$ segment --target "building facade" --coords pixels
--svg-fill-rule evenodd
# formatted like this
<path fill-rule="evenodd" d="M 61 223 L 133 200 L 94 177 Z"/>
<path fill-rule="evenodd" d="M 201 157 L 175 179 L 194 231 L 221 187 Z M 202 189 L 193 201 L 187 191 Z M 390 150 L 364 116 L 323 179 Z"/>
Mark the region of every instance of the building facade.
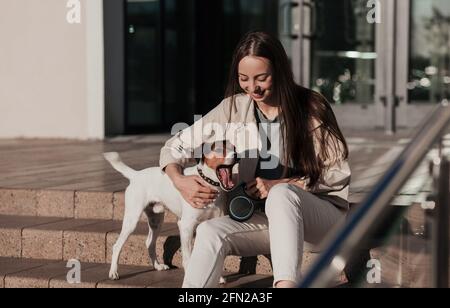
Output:
<path fill-rule="evenodd" d="M 89 139 L 100 139 L 112 135 L 169 132 L 173 124 L 180 122 L 192 123 L 195 114 L 205 114 L 222 100 L 232 53 L 241 36 L 251 30 L 267 31 L 280 39 L 288 53 L 297 82 L 324 94 L 332 104 L 341 126 L 358 129 L 384 128 L 389 134 L 401 127 L 416 127 L 438 103 L 450 94 L 450 1 L 444 0 L 140 0 L 3 0 L 0 5 L 0 138 L 23 137 L 47 137 Z"/>

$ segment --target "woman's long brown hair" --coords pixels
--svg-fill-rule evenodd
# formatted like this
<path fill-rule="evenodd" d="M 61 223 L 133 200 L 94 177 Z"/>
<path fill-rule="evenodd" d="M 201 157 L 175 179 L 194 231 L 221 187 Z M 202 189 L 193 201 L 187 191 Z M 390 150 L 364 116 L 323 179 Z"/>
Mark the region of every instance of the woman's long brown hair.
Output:
<path fill-rule="evenodd" d="M 284 151 L 284 160 L 294 171 L 290 173 L 285 165 L 283 177 L 309 177 L 309 188 L 314 187 L 319 180 L 325 167 L 338 160 L 348 158 L 348 147 L 344 137 L 338 125 L 336 118 L 328 101 L 321 95 L 313 91 L 300 86 L 295 83 L 292 70 L 285 50 L 279 40 L 263 32 L 249 32 L 239 43 L 234 53 L 228 83 L 225 94 L 226 98 L 232 97 L 231 109 L 235 102 L 235 95 L 246 92 L 239 86 L 238 73 L 238 67 L 241 60 L 247 56 L 263 57 L 270 60 L 273 81 L 271 101 L 278 103 L 281 117 L 281 129 Z"/>

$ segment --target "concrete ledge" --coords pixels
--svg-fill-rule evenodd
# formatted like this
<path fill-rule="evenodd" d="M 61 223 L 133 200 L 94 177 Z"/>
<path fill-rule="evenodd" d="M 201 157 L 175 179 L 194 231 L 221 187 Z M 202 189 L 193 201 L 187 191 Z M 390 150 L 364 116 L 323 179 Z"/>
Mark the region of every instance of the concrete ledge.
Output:
<path fill-rule="evenodd" d="M 16 258 L 10 258 L 0 257 L 0 289 L 5 287 L 4 283 L 4 279 L 6 275 L 18 273 L 23 271 L 36 268 L 44 265 L 47 261 L 37 260 L 28 260 Z"/>
<path fill-rule="evenodd" d="M 113 220 L 113 193 L 107 192 L 75 192 L 75 218 L 80 219 L 100 219 Z"/>
<path fill-rule="evenodd" d="M 112 248 L 118 237 L 122 226 L 121 222 L 115 221 L 76 219 L 65 219 L 17 216 L 0 216 L 0 243 L 4 243 L 0 250 L 0 256 L 55 260 L 65 260 L 76 259 L 83 262 L 102 263 L 111 263 Z M 148 233 L 148 227 L 146 223 L 139 223 L 135 233 L 131 235 L 124 247 L 119 262 L 122 265 L 144 266 L 151 270 L 148 253 L 145 243 Z M 175 223 L 165 223 L 157 242 L 156 248 L 159 261 L 178 268 L 182 268 L 182 257 L 179 249 L 180 245 L 178 229 Z M 272 275 L 272 270 L 269 260 L 264 257 L 260 256 L 256 270 L 256 274 Z M 239 272 L 241 257 L 230 256 L 225 259 L 225 270 L 229 272 Z"/>
<path fill-rule="evenodd" d="M 22 257 L 28 258 L 62 260 L 64 248 L 63 243 L 63 237 L 64 231 L 74 229 L 80 226 L 93 224 L 99 222 L 92 220 L 82 220 L 70 219 L 68 220 L 60 221 L 32 227 L 24 229 L 22 233 Z"/>
<path fill-rule="evenodd" d="M 37 215 L 47 217 L 54 217 L 75 218 L 74 208 L 75 196 L 75 191 L 55 191 L 41 190 L 37 192 Z"/>
<path fill-rule="evenodd" d="M 65 219 L 60 218 L 38 217 L 16 216 L 8 216 L 0 215 L 0 257 L 23 257 L 23 229 L 30 227 L 43 225 L 63 220 Z"/>
<path fill-rule="evenodd" d="M 123 248 L 119 261 L 120 264 L 131 265 L 150 266 L 147 248 L 145 244 L 148 233 L 148 228 L 147 224 L 140 223 L 137 228 L 134 234 L 130 236 Z M 175 224 L 165 223 L 162 228 L 161 233 L 157 240 L 156 251 L 159 261 L 162 262 L 166 249 L 170 250 L 174 255 L 169 257 L 172 261 L 172 266 L 181 267 L 181 254 L 178 250 L 178 247 L 172 247 L 178 245 L 175 242 L 171 247 L 167 247 L 166 242 L 169 237 L 178 237 L 179 233 L 178 228 Z M 107 234 L 106 242 L 107 250 L 106 255 L 107 259 L 106 262 L 111 263 L 112 248 L 119 236 L 120 228 Z"/>
<path fill-rule="evenodd" d="M 35 190 L 21 189 L 0 189 L 0 215 L 18 215 L 37 216 L 37 203 L 36 192 Z"/>
<path fill-rule="evenodd" d="M 30 259 L 0 258 L 0 288 L 7 288 L 180 288 L 184 277 L 184 271 L 180 269 L 176 269 L 160 272 L 151 270 L 146 267 L 134 266 L 123 266 L 121 269 L 121 279 L 117 281 L 110 281 L 107 277 L 109 269 L 108 264 L 81 263 L 81 284 L 69 284 L 67 281 L 67 274 L 70 270 L 65 261 L 54 261 Z M 228 283 L 220 287 L 223 288 L 259 288 L 270 287 L 273 279 L 269 276 L 259 275 L 243 275 L 224 272 L 224 275 L 227 279 Z"/>

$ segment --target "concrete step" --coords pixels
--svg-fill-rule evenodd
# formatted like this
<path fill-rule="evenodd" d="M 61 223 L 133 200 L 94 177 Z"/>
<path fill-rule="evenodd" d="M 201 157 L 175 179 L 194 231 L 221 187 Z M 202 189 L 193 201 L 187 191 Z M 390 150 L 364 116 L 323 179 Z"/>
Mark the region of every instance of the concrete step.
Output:
<path fill-rule="evenodd" d="M 56 217 L 84 219 L 122 220 L 124 211 L 124 192 L 107 192 L 75 191 L 43 190 L 19 189 L 6 189 L 0 188 L 0 215 L 30 216 L 47 217 Z M 165 222 L 177 222 L 177 217 L 167 210 Z M 140 221 L 145 221 L 144 214 Z"/>
<path fill-rule="evenodd" d="M 46 190 L 14 189 L 8 189 L 0 188 L 0 215 L 51 217 L 83 219 L 94 219 L 113 220 L 122 221 L 124 213 L 124 191 L 114 192 L 70 191 Z M 420 192 L 416 194 L 398 195 L 392 202 L 393 205 L 402 206 L 407 206 L 424 203 L 428 192 Z M 362 200 L 366 193 L 352 194 L 350 198 L 352 206 L 356 206 Z M 176 222 L 178 219 L 174 214 L 166 209 L 165 218 L 165 222 Z M 144 213 L 141 217 L 142 222 L 147 221 Z"/>
<path fill-rule="evenodd" d="M 65 260 L 76 259 L 83 262 L 100 263 L 111 263 L 112 247 L 120 234 L 121 222 L 100 220 L 53 218 L 47 217 L 11 216 L 0 215 L 0 257 L 7 257 L 56 260 Z M 150 266 L 147 250 L 145 246 L 148 230 L 147 223 L 139 223 L 135 233 L 129 238 L 122 251 L 119 264 L 127 265 Z M 162 231 L 157 241 L 157 254 L 160 261 L 164 260 L 166 264 L 181 268 L 182 260 L 181 256 L 178 229 L 175 223 L 164 223 Z M 265 275 L 272 275 L 270 261 L 266 258 L 260 255 L 255 273 Z M 225 263 L 225 270 L 231 272 L 238 272 L 240 267 L 240 257 L 234 256 L 228 256 Z M 314 258 L 314 254 L 305 251 L 304 258 L 304 267 L 308 266 Z"/>
<path fill-rule="evenodd" d="M 382 281 L 391 285 L 399 287 L 414 288 L 427 288 L 432 287 L 433 257 L 432 256 L 432 239 L 428 239 L 421 236 L 406 234 L 402 235 L 397 235 L 390 239 L 388 243 L 383 247 L 372 249 L 371 256 L 381 262 L 381 275 Z"/>
<path fill-rule="evenodd" d="M 0 288 L 177 288 L 181 287 L 184 273 L 182 269 L 174 269 L 162 272 L 152 271 L 148 267 L 138 266 L 125 266 L 121 267 L 122 277 L 119 281 L 112 281 L 107 279 L 109 268 L 108 264 L 85 263 L 81 263 L 81 282 L 78 284 L 70 284 L 67 280 L 67 274 L 72 268 L 66 267 L 68 262 L 62 261 L 56 261 L 33 259 L 26 259 L 8 258 L 0 257 Z M 228 282 L 221 287 L 228 288 L 262 288 L 271 287 L 273 280 L 271 276 L 257 275 L 237 275 L 224 272 L 224 277 L 226 277 Z"/>
<path fill-rule="evenodd" d="M 55 217 L 85 219 L 122 220 L 124 213 L 124 192 L 93 192 L 71 191 L 45 190 L 13 189 L 6 189 L 0 188 L 0 215 L 30 216 L 47 217 Z M 166 222 L 176 222 L 178 218 L 167 209 L 165 219 Z M 141 221 L 146 221 L 146 216 L 142 214 Z"/>

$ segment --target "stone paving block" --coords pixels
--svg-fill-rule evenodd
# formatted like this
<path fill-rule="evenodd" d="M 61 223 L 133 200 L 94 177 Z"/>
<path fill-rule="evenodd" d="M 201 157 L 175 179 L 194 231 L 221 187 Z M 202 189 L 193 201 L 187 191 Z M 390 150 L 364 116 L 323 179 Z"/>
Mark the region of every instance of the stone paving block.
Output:
<path fill-rule="evenodd" d="M 29 227 L 42 225 L 54 222 L 64 220 L 61 218 L 35 217 L 23 216 L 14 216 L 0 215 L 0 256 L 7 257 L 21 257 L 23 250 L 23 241 L 22 237 L 23 233 L 23 229 Z"/>
<path fill-rule="evenodd" d="M 49 285 L 50 288 L 96 288 L 97 284 L 98 283 L 107 279 L 108 277 L 108 266 L 104 264 L 95 264 L 81 263 L 81 283 L 69 283 L 67 280 L 67 274 L 63 274 L 55 277 L 50 280 Z"/>
<path fill-rule="evenodd" d="M 425 288 L 431 287 L 432 259 L 429 249 L 430 243 L 425 239 L 415 236 L 405 236 L 394 236 L 386 246 L 377 248 L 371 250 L 371 257 L 381 262 L 381 275 L 382 283 L 395 287 L 399 287 L 414 288 L 418 287 Z M 403 249 L 400 249 L 400 240 L 402 240 Z"/>
<path fill-rule="evenodd" d="M 5 257 L 16 257 L 21 258 L 21 229 L 0 228 L 0 256 Z"/>
<path fill-rule="evenodd" d="M 106 237 L 108 233 L 121 228 L 121 223 L 116 221 L 100 221 L 96 223 L 73 228 L 64 231 L 63 242 L 64 248 L 63 250 L 64 254 L 63 256 L 64 260 L 75 259 L 85 262 L 105 263 L 106 251 Z"/>
<path fill-rule="evenodd" d="M 113 220 L 113 193 L 109 192 L 85 192 L 77 191 L 75 194 L 75 218 L 80 219 L 100 219 Z"/>
<path fill-rule="evenodd" d="M 70 285 L 67 281 L 67 277 L 69 273 L 73 268 L 65 261 L 52 261 L 40 261 L 45 263 L 41 266 L 15 273 L 6 275 L 5 280 L 5 288 L 50 288 L 52 280 L 58 277 L 71 287 L 81 287 L 77 284 Z M 91 268 L 94 268 L 100 266 L 97 264 L 80 263 L 81 273 Z M 81 280 L 83 279 L 83 275 L 81 275 Z"/>
<path fill-rule="evenodd" d="M 123 288 L 180 288 L 184 277 L 184 271 L 181 269 L 174 269 L 160 272 L 137 266 L 123 266 L 121 279 L 117 281 L 112 281 L 108 279 L 109 266 L 106 264 L 84 263 L 80 264 L 81 268 L 80 283 L 70 284 L 67 279 L 67 276 L 72 267 L 67 267 L 67 261 L 59 261 L 28 259 L 0 258 L 0 287 L 13 288 Z M 227 284 L 219 286 L 223 288 L 232 288 L 239 287 L 252 288 L 259 287 L 257 288 L 267 287 L 271 285 L 272 278 L 270 276 L 258 275 L 243 275 L 224 272 L 223 276 L 227 278 Z"/>
<path fill-rule="evenodd" d="M 19 272 L 20 273 L 10 274 L 6 275 L 4 280 L 5 282 L 5 288 L 48 288 L 50 279 L 55 276 L 58 276 L 64 273 L 67 273 L 69 269 L 66 267 L 66 262 L 51 262 L 39 267 Z"/>
<path fill-rule="evenodd" d="M 27 189 L 0 189 L 0 215 L 14 215 L 35 216 L 37 213 L 37 206 L 36 191 Z"/>
<path fill-rule="evenodd" d="M 148 233 L 148 227 L 146 224 L 140 223 L 133 235 L 131 235 L 124 246 L 120 257 L 119 264 L 149 266 L 148 250 L 145 244 Z M 160 262 L 163 262 L 164 246 L 166 239 L 170 236 L 178 236 L 178 228 L 173 224 L 164 224 L 162 228 L 161 233 L 157 240 L 156 251 Z M 112 248 L 119 236 L 120 230 L 109 233 L 107 236 L 107 262 L 110 263 L 112 254 Z"/>
<path fill-rule="evenodd" d="M 25 228 L 22 233 L 22 256 L 28 258 L 48 259 L 57 260 L 63 260 L 63 234 L 65 230 L 70 230 L 74 228 L 95 223 L 95 220 L 67 219 L 66 220 L 28 228 Z"/>
<path fill-rule="evenodd" d="M 4 277 L 9 274 L 17 273 L 23 271 L 33 269 L 45 265 L 47 261 L 40 260 L 30 259 L 10 258 L 0 257 L 0 288 L 4 288 Z"/>
<path fill-rule="evenodd" d="M 36 197 L 37 199 L 37 216 L 52 217 L 74 218 L 75 195 L 75 191 L 68 191 L 46 190 L 39 190 Z"/>
<path fill-rule="evenodd" d="M 175 288 L 179 288 L 182 284 L 182 280 L 184 276 L 184 271 L 179 269 L 158 272 L 153 270 L 145 270 L 141 267 L 127 267 L 125 266 L 122 271 L 120 280 L 116 281 L 105 280 L 97 285 L 98 288 L 114 288 L 119 287 L 140 288 L 157 287 L 164 284 L 169 287 Z"/>

